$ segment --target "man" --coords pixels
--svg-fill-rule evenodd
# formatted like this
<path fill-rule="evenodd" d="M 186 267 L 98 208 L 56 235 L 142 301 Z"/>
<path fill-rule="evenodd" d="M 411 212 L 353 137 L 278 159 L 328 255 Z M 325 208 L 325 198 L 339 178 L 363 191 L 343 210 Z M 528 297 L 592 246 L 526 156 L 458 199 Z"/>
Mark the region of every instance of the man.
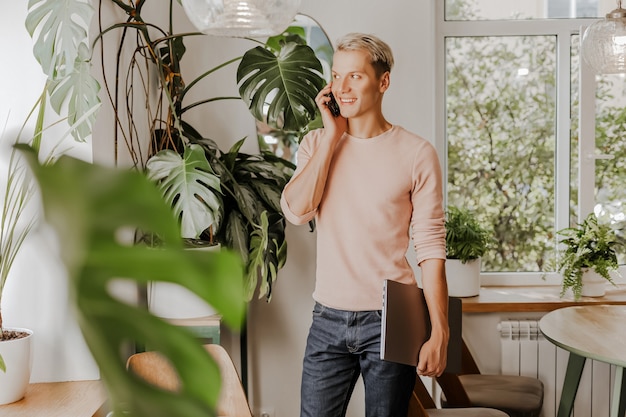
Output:
<path fill-rule="evenodd" d="M 447 321 L 447 287 L 445 277 L 445 237 L 441 171 L 435 149 L 428 141 L 387 121 L 382 112 L 382 98 L 389 86 L 393 57 L 389 46 L 375 36 L 353 33 L 339 40 L 333 60 L 332 82 L 315 97 L 323 119 L 324 128 L 309 132 L 299 147 L 296 173 L 284 189 L 281 204 L 286 217 L 293 224 L 304 224 L 315 217 L 317 228 L 317 263 L 314 312 L 305 354 L 301 392 L 301 417 L 344 417 L 356 381 L 361 374 L 365 385 L 366 417 L 405 417 L 416 376 L 415 367 L 380 360 L 380 337 L 383 281 L 388 279 L 415 284 L 415 277 L 406 257 L 411 232 L 422 276 L 422 282 L 432 322 L 432 335 L 421 349 L 417 370 L 420 375 L 437 376 L 444 371 L 449 333 Z M 341 115 L 334 117 L 328 107 L 331 91 L 339 106 Z"/>

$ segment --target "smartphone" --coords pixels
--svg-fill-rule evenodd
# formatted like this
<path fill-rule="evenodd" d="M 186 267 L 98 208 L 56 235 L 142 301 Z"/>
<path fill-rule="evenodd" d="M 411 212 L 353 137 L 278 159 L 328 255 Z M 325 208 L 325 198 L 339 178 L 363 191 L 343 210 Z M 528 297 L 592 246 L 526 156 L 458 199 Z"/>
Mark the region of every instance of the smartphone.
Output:
<path fill-rule="evenodd" d="M 340 110 L 338 105 L 332 93 L 330 93 L 326 96 L 330 97 L 330 101 L 326 104 L 334 117 L 336 117 L 340 115 Z"/>

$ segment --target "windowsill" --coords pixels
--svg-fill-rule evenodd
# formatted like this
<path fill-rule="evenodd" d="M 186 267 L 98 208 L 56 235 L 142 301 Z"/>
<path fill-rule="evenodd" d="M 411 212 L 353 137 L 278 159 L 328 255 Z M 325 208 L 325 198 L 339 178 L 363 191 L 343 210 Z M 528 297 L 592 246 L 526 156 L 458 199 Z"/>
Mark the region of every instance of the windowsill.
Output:
<path fill-rule="evenodd" d="M 479 296 L 462 298 L 462 308 L 464 313 L 516 312 L 545 312 L 569 306 L 599 304 L 615 304 L 626 305 L 626 284 L 620 284 L 614 287 L 608 283 L 605 296 L 601 297 L 581 297 L 580 301 L 575 301 L 570 293 L 560 297 L 561 286 L 487 286 L 481 287 Z"/>

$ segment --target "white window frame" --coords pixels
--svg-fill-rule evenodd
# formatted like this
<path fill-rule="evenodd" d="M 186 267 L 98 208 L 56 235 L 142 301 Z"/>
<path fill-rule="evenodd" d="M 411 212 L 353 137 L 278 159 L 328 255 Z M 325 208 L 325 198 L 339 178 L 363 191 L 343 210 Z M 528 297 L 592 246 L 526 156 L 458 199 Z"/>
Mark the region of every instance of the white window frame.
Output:
<path fill-rule="evenodd" d="M 435 37 L 436 41 L 435 56 L 435 138 L 437 149 L 441 156 L 445 187 L 447 184 L 447 156 L 445 96 L 446 91 L 445 68 L 445 38 L 459 36 L 508 36 L 541 35 L 555 36 L 557 44 L 557 75 L 555 175 L 555 200 L 556 231 L 569 226 L 570 137 L 570 73 L 571 68 L 570 45 L 572 35 L 579 34 L 582 27 L 592 23 L 594 19 L 557 19 L 478 21 L 445 21 L 445 0 L 435 0 Z M 582 200 L 582 196 L 594 195 L 594 158 L 585 159 L 585 155 L 593 154 L 595 149 L 595 78 L 590 69 L 581 61 L 580 92 L 579 179 L 579 217 L 593 210 L 593 199 Z M 501 273 L 490 272 L 481 274 L 481 283 L 488 286 L 505 285 L 559 285 L 562 279 L 558 273 L 527 272 L 509 272 Z"/>

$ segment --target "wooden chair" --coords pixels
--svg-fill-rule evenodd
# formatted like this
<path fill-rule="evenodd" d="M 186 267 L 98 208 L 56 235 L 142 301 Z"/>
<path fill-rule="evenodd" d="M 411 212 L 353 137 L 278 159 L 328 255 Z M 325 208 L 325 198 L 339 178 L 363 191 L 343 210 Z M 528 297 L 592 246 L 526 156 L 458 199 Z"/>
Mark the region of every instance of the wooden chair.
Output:
<path fill-rule="evenodd" d="M 540 415 L 543 403 L 544 391 L 543 383 L 536 378 L 520 376 L 496 375 L 481 374 L 473 357 L 466 344 L 462 340 L 462 366 L 460 374 L 446 372 L 436 379 L 442 390 L 441 403 L 443 408 L 470 407 L 486 407 L 501 410 L 511 417 L 536 417 Z"/>
<path fill-rule="evenodd" d="M 245 393 L 236 369 L 228 353 L 221 345 L 207 344 L 205 347 L 217 363 L 221 371 L 222 385 L 217 411 L 217 416 L 242 417 L 252 417 Z M 151 351 L 134 354 L 128 360 L 127 365 L 128 369 L 147 381 L 164 389 L 174 391 L 178 389 L 179 383 L 176 373 L 167 360 L 160 353 Z"/>
<path fill-rule="evenodd" d="M 476 407 L 464 408 L 437 409 L 434 401 L 427 390 L 419 376 L 418 375 L 409 405 L 408 417 L 508 417 L 505 413 L 501 411 L 493 409 Z"/>

